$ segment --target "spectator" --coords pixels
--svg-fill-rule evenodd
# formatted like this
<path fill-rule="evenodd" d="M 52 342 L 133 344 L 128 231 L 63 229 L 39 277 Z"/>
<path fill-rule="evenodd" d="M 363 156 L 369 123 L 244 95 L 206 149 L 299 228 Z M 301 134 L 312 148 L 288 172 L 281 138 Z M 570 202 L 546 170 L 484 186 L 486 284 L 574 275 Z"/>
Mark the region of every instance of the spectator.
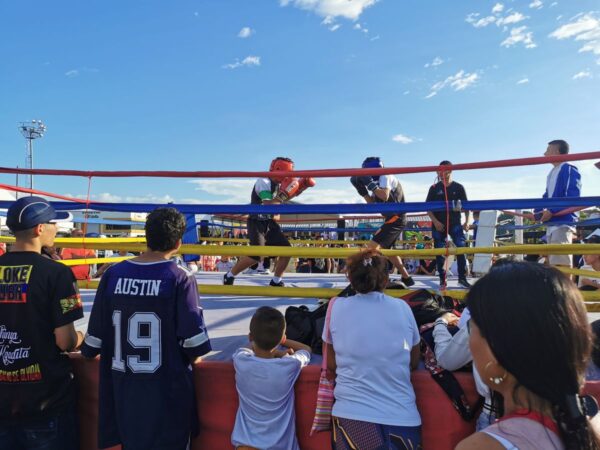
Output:
<path fill-rule="evenodd" d="M 459 320 L 453 313 L 448 313 L 436 320 L 434 324 L 433 336 L 435 344 L 435 354 L 438 364 L 443 368 L 450 371 L 455 371 L 460 369 L 472 361 L 473 358 L 469 346 L 469 335 L 467 323 L 470 318 L 469 308 L 465 308 Z M 484 399 L 483 407 L 476 424 L 476 430 L 479 431 L 494 423 L 496 415 L 492 400 L 492 394 L 490 390 L 482 380 L 476 368 L 473 366 L 473 374 L 477 391 Z M 451 324 L 459 329 L 455 334 L 452 334 L 448 328 Z"/>
<path fill-rule="evenodd" d="M 53 260 L 60 260 L 62 259 L 57 250 L 55 246 L 43 246 L 41 250 L 41 255 Z"/>
<path fill-rule="evenodd" d="M 580 268 L 584 270 L 600 272 L 600 255 L 597 254 L 593 255 L 583 255 L 583 258 L 586 264 Z M 578 285 L 581 290 L 598 290 L 600 287 L 600 278 L 586 278 L 580 275 Z M 589 244 L 600 244 L 600 229 L 597 229 L 585 239 L 585 242 Z"/>
<path fill-rule="evenodd" d="M 426 200 L 427 202 L 440 201 L 447 202 L 447 208 L 441 211 L 427 212 L 433 223 L 432 235 L 435 248 L 445 248 L 448 235 L 456 247 L 466 247 L 465 231 L 469 230 L 469 222 L 470 212 L 465 210 L 465 221 L 461 225 L 462 202 L 468 201 L 464 187 L 451 179 L 452 171 L 442 167 L 451 165 L 450 161 L 445 160 L 439 163 L 440 169 L 438 173 L 438 182 L 430 187 Z M 458 270 L 458 284 L 466 288 L 470 288 L 470 284 L 467 278 L 467 270 L 466 255 L 456 255 Z M 444 256 L 437 256 L 436 261 L 438 274 L 440 278 L 440 290 L 446 290 L 446 272 L 444 266 L 445 260 Z"/>
<path fill-rule="evenodd" d="M 504 415 L 498 422 L 467 438 L 457 446 L 457 450 L 474 449 L 537 449 L 596 450 L 600 448 L 600 443 L 587 416 L 594 416 L 598 408 L 580 396 L 581 385 L 592 349 L 592 338 L 585 305 L 575 285 L 563 274 L 555 269 L 532 263 L 512 262 L 493 269 L 475 284 L 468 294 L 467 303 L 471 314 L 470 327 L 470 346 L 476 368 L 489 388 L 502 395 Z"/>
<path fill-rule="evenodd" d="M 552 163 L 553 168 L 548 175 L 546 189 L 543 199 L 571 197 L 580 197 L 581 185 L 581 177 L 577 167 L 566 162 Z M 559 215 L 564 208 L 551 208 L 542 210 L 534 210 L 534 217 L 547 225 L 546 234 L 548 244 L 571 244 L 573 239 L 574 227 L 570 225 L 551 225 L 555 222 L 576 222 L 579 214 L 575 212 Z M 563 140 L 554 140 L 549 142 L 544 156 L 552 156 L 565 155 L 569 153 L 569 144 Z M 571 255 L 549 255 L 548 264 L 553 265 L 572 267 Z"/>
<path fill-rule="evenodd" d="M 216 270 L 219 272 L 227 272 L 232 269 L 235 263 L 231 260 L 232 259 L 228 256 L 221 256 L 216 265 Z"/>
<path fill-rule="evenodd" d="M 63 248 L 61 252 L 61 256 L 63 260 L 74 259 L 92 259 L 96 257 L 95 251 L 91 249 L 79 248 Z M 77 280 L 88 280 L 90 277 L 90 264 L 84 264 L 70 267 Z M 70 235 L 73 238 L 83 238 L 84 234 L 82 230 L 78 229 L 73 229 Z"/>
<path fill-rule="evenodd" d="M 0 256 L 6 253 L 6 244 L 4 243 L 0 243 Z"/>
<path fill-rule="evenodd" d="M 55 220 L 67 219 L 68 213 L 57 213 L 47 201 L 38 196 L 27 196 L 15 201 L 7 211 L 7 225 L 14 234 L 16 241 L 10 252 L 0 256 L 0 320 L 2 357 L 0 361 L 0 448 L 8 450 L 29 449 L 74 450 L 79 448 L 76 406 L 76 389 L 69 359 L 65 352 L 75 350 L 83 340 L 83 333 L 75 331 L 74 322 L 83 317 L 82 303 L 71 271 L 65 266 L 41 255 L 42 246 L 53 247 L 57 229 Z"/>
<path fill-rule="evenodd" d="M 88 330 L 82 350 L 84 357 L 92 358 L 100 353 L 100 391 L 99 414 L 99 447 L 104 448 L 121 444 L 123 448 L 150 449 L 186 449 L 197 422 L 191 363 L 197 363 L 211 348 L 198 299 L 197 287 L 194 275 L 170 259 L 179 250 L 186 225 L 183 215 L 173 208 L 158 208 L 149 214 L 145 225 L 147 250 L 138 257 L 118 263 L 107 270 L 101 279 L 91 313 Z"/>
<path fill-rule="evenodd" d="M 327 345 L 328 369 L 336 374 L 335 401 L 332 412 L 334 449 L 361 448 L 419 448 L 421 441 L 421 420 L 416 405 L 415 395 L 410 379 L 410 371 L 417 366 L 419 359 L 420 337 L 418 328 L 410 307 L 406 303 L 387 296 L 382 292 L 388 282 L 387 261 L 378 250 L 369 249 L 348 258 L 347 273 L 351 285 L 359 294 L 337 300 L 330 311 L 330 336 L 323 335 L 323 342 Z"/>
<path fill-rule="evenodd" d="M 591 327 L 593 336 L 593 344 L 591 361 L 588 365 L 586 372 L 586 381 L 600 381 L 600 320 L 596 320 L 591 323 Z"/>
<path fill-rule="evenodd" d="M 114 265 L 114 263 L 105 263 L 100 267 L 96 273 L 92 275 L 92 278 L 97 278 L 101 277 L 108 268 Z M 133 257 L 134 255 L 135 254 L 129 252 L 128 250 L 120 249 L 117 253 L 117 257 Z"/>
<path fill-rule="evenodd" d="M 302 368 L 308 364 L 311 357 L 310 346 L 285 338 L 285 320 L 281 312 L 271 307 L 264 306 L 257 309 L 251 320 L 249 337 L 252 348 L 241 348 L 232 356 L 236 375 L 236 386 L 240 400 L 232 437 L 232 444 L 237 448 L 248 448 L 282 450 L 299 450 L 295 429 L 294 386 Z M 285 346 L 287 350 L 278 350 L 279 345 Z"/>

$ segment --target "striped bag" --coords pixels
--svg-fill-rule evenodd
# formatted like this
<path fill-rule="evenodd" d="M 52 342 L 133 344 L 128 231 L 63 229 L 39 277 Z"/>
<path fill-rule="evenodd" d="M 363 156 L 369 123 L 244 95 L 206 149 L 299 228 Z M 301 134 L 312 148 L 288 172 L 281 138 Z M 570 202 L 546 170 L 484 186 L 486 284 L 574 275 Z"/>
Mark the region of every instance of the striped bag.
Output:
<path fill-rule="evenodd" d="M 331 379 L 333 375 L 328 372 L 327 365 L 327 346 L 324 340 L 323 345 L 323 358 L 317 396 L 315 414 L 310 434 L 311 436 L 316 432 L 331 430 L 331 418 L 332 408 L 335 400 L 334 395 L 335 379 Z M 325 321 L 324 334 L 327 338 L 327 342 L 332 342 L 330 331 L 330 315 L 336 298 L 332 298 L 329 302 Z"/>

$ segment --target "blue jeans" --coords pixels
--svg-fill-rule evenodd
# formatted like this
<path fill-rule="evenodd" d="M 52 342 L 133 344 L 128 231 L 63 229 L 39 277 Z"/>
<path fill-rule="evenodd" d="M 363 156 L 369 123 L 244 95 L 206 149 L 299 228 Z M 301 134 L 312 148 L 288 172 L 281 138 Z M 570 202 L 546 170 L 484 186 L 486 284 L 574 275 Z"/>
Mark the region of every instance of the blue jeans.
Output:
<path fill-rule="evenodd" d="M 78 422 L 74 406 L 73 408 L 50 418 L 40 419 L 12 425 L 0 425 L 0 450 L 79 450 L 79 443 Z"/>
<path fill-rule="evenodd" d="M 434 241 L 434 248 L 446 248 L 446 236 L 449 234 L 454 244 L 457 247 L 466 247 L 466 238 L 463 230 L 462 225 L 458 224 L 450 227 L 449 233 L 445 231 L 441 232 L 438 231 L 434 228 L 432 232 L 432 236 Z M 456 255 L 458 270 L 458 275 L 459 279 L 466 278 L 466 259 L 465 255 Z M 446 282 L 446 273 L 444 269 L 445 256 L 436 256 L 436 264 L 438 273 L 442 282 Z"/>

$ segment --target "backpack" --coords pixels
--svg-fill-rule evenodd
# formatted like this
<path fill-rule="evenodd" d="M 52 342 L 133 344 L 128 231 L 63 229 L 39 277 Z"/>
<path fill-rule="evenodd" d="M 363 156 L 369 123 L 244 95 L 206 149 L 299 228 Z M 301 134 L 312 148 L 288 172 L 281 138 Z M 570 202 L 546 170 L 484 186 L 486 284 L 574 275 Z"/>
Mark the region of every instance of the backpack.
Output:
<path fill-rule="evenodd" d="M 322 354 L 322 335 L 324 327 L 328 302 L 319 305 L 313 312 L 306 305 L 288 307 L 285 312 L 286 332 L 286 337 L 310 346 L 313 352 L 317 354 Z"/>

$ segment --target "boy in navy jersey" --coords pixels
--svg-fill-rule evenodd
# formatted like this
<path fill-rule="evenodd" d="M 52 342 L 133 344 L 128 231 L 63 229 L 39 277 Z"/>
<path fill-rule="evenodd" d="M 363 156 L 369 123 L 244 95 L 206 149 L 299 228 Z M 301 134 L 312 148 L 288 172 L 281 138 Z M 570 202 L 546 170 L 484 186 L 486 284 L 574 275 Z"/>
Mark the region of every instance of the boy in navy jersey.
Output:
<path fill-rule="evenodd" d="M 141 256 L 116 264 L 107 270 L 100 282 L 89 321 L 89 327 L 82 350 L 83 356 L 94 357 L 100 353 L 99 447 L 103 448 L 121 444 L 126 449 L 185 449 L 196 426 L 195 401 L 191 362 L 196 362 L 211 349 L 198 299 L 196 280 L 192 273 L 169 260 L 179 249 L 186 224 L 183 216 L 174 208 L 158 208 L 148 216 L 145 228 L 148 249 Z"/>

